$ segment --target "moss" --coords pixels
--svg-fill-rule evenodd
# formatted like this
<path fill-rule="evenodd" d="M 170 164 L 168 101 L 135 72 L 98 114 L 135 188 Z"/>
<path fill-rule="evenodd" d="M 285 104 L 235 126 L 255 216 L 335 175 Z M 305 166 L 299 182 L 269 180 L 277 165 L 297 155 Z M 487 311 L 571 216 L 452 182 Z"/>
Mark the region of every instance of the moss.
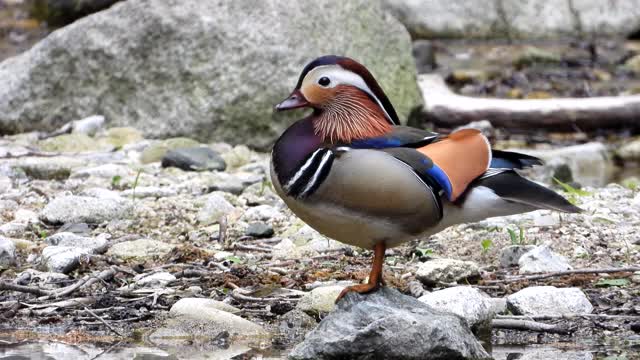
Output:
<path fill-rule="evenodd" d="M 144 164 L 160 161 L 167 151 L 179 148 L 193 147 L 201 145 L 200 143 L 192 139 L 183 137 L 177 137 L 159 141 L 147 147 L 141 154 L 140 161 Z"/>
<path fill-rule="evenodd" d="M 64 134 L 58 136 L 43 140 L 38 143 L 39 148 L 45 151 L 56 152 L 66 152 L 71 153 L 95 151 L 105 150 L 109 150 L 113 147 L 102 141 L 98 141 L 84 134 Z"/>

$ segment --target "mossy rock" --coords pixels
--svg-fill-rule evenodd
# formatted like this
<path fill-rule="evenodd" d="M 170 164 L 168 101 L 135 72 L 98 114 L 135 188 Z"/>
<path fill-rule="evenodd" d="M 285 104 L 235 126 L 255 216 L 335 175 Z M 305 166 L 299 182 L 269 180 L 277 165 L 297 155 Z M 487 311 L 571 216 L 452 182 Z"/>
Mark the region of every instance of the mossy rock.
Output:
<path fill-rule="evenodd" d="M 142 133 L 138 130 L 134 128 L 130 127 L 115 127 L 107 130 L 106 135 L 106 141 L 111 144 L 117 148 L 121 148 L 124 145 L 141 141 L 143 138 Z"/>
<path fill-rule="evenodd" d="M 44 151 L 68 153 L 88 152 L 97 151 L 109 151 L 114 147 L 105 142 L 97 140 L 84 134 L 75 134 L 65 134 L 43 140 L 38 143 L 39 148 Z"/>
<path fill-rule="evenodd" d="M 144 164 L 152 163 L 161 161 L 165 154 L 170 150 L 181 148 L 195 147 L 200 145 L 200 143 L 192 139 L 183 137 L 178 137 L 159 141 L 152 144 L 147 147 L 141 154 L 140 161 Z"/>

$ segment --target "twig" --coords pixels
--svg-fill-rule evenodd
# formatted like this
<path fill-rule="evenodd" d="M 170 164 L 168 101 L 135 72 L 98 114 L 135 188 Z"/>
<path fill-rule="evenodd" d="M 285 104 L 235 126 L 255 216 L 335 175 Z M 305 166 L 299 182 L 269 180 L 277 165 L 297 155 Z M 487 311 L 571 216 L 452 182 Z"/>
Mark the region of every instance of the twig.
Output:
<path fill-rule="evenodd" d="M 116 271 L 116 267 L 112 267 L 104 270 L 94 277 L 85 277 L 77 282 L 65 288 L 63 288 L 56 292 L 50 293 L 48 297 L 53 297 L 57 298 L 68 295 L 81 288 L 90 286 L 98 281 L 104 281 L 109 278 L 115 275 Z"/>
<path fill-rule="evenodd" d="M 84 310 L 97 319 L 106 326 L 113 332 L 117 335 L 121 337 L 125 337 L 120 333 L 108 323 L 98 315 L 86 307 L 84 307 Z"/>
<path fill-rule="evenodd" d="M 495 280 L 485 280 L 484 283 L 487 284 L 504 283 L 515 282 L 525 280 L 537 280 L 567 275 L 578 274 L 608 273 L 629 272 L 633 272 L 640 271 L 640 267 L 627 267 L 623 268 L 614 268 L 592 269 L 585 269 L 569 270 L 556 272 L 552 272 L 544 274 L 521 276 L 510 278 L 501 279 Z"/>
<path fill-rule="evenodd" d="M 539 322 L 527 320 L 507 319 L 493 319 L 491 322 L 492 327 L 497 328 L 507 329 L 524 330 L 540 332 L 554 333 L 561 334 L 568 334 L 572 332 L 571 330 L 560 326 L 556 325 L 547 324 Z"/>
<path fill-rule="evenodd" d="M 227 246 L 227 242 L 226 244 L 227 238 L 227 218 L 226 216 L 222 216 L 219 221 L 219 233 L 218 240 L 223 246 L 225 249 Z"/>
<path fill-rule="evenodd" d="M 26 286 L 14 284 L 4 281 L 0 281 L 0 291 L 15 291 L 25 293 L 29 293 L 34 295 L 41 296 L 50 295 L 52 292 L 48 290 L 44 290 L 36 287 Z"/>
<path fill-rule="evenodd" d="M 240 244 L 236 243 L 234 246 L 235 249 L 242 250 L 252 251 L 267 252 L 272 252 L 272 249 L 265 248 L 257 246 L 252 245 L 248 245 Z"/>

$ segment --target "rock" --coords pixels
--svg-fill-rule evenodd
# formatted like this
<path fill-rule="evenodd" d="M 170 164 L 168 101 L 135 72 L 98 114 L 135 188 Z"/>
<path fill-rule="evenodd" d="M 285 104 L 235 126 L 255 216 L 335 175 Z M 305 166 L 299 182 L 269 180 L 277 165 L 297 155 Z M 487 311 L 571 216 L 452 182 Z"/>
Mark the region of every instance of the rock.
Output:
<path fill-rule="evenodd" d="M 547 272 L 570 270 L 573 269 L 565 257 L 555 254 L 546 246 L 538 246 L 522 255 L 518 261 L 519 269 L 520 274 Z"/>
<path fill-rule="evenodd" d="M 70 222 L 101 223 L 107 221 L 129 217 L 132 210 L 132 204 L 129 200 L 113 199 L 99 199 L 91 197 L 70 195 L 56 198 L 49 202 L 44 208 L 40 214 L 40 219 L 45 222 L 53 224 L 60 224 Z"/>
<path fill-rule="evenodd" d="M 336 286 L 325 286 L 316 288 L 304 295 L 297 304 L 296 308 L 314 317 L 318 317 L 334 310 L 336 300 L 341 291 L 346 287 L 344 286 L 334 285 Z"/>
<path fill-rule="evenodd" d="M 169 311 L 173 314 L 192 314 L 195 316 L 201 311 L 205 312 L 211 309 L 222 311 L 234 314 L 235 313 L 239 313 L 241 310 L 233 306 L 223 302 L 212 299 L 200 298 L 182 298 L 173 305 Z"/>
<path fill-rule="evenodd" d="M 247 164 L 251 161 L 252 151 L 245 145 L 238 145 L 233 147 L 230 151 L 226 152 L 221 155 L 225 162 L 231 169 L 238 168 Z"/>
<path fill-rule="evenodd" d="M 7 238 L 0 236 L 0 268 L 6 268 L 15 264 L 16 262 L 16 247 L 13 241 Z"/>
<path fill-rule="evenodd" d="M 257 205 L 259 206 L 252 207 L 247 210 L 242 217 L 244 221 L 270 221 L 276 219 L 282 219 L 284 216 L 279 210 L 272 206 L 268 205 Z"/>
<path fill-rule="evenodd" d="M 94 198 L 99 199 L 107 199 L 119 201 L 123 201 L 123 199 L 119 192 L 106 189 L 102 188 L 88 188 L 81 191 L 80 195 Z"/>
<path fill-rule="evenodd" d="M 455 282 L 465 279 L 479 276 L 479 271 L 478 266 L 474 262 L 451 259 L 442 259 L 433 259 L 420 264 L 416 274 L 416 277 L 425 284 L 436 284 L 440 282 L 448 283 Z"/>
<path fill-rule="evenodd" d="M 543 49 L 531 46 L 527 46 L 521 54 L 513 61 L 513 65 L 518 68 L 528 67 L 535 65 L 549 65 L 547 64 L 555 65 L 559 64 L 561 60 L 560 56 L 558 55 Z"/>
<path fill-rule="evenodd" d="M 159 288 L 164 288 L 169 284 L 176 281 L 177 279 L 175 276 L 167 272 L 159 272 L 151 274 L 142 274 L 138 275 L 134 278 L 136 287 Z"/>
<path fill-rule="evenodd" d="M 519 265 L 519 259 L 527 252 L 536 248 L 536 246 L 532 245 L 511 245 L 503 248 L 500 253 L 500 266 L 504 268 L 515 266 Z"/>
<path fill-rule="evenodd" d="M 583 144 L 548 150 L 508 149 L 510 151 L 520 152 L 541 158 L 545 163 L 543 166 L 537 166 L 523 173 L 531 179 L 549 184 L 555 184 L 552 177 L 561 178 L 566 178 L 566 176 L 558 175 L 558 171 L 568 167 L 574 181 L 586 186 L 600 187 L 604 186 L 608 183 L 615 168 L 606 146 L 598 142 L 592 142 Z"/>
<path fill-rule="evenodd" d="M 280 317 L 278 325 L 278 337 L 283 339 L 282 343 L 291 344 L 300 343 L 308 332 L 312 330 L 316 325 L 315 319 L 298 309 L 293 309 Z"/>
<path fill-rule="evenodd" d="M 135 128 L 129 127 L 115 127 L 107 130 L 106 135 L 106 142 L 107 142 L 117 148 L 121 148 L 128 144 L 139 142 L 143 140 L 143 136 L 141 132 Z"/>
<path fill-rule="evenodd" d="M 195 147 L 200 146 L 200 143 L 189 138 L 179 137 L 175 138 L 171 138 L 153 143 L 144 149 L 140 156 L 140 161 L 145 164 L 161 161 L 168 151 L 181 148 Z"/>
<path fill-rule="evenodd" d="M 127 175 L 136 174 L 130 167 L 123 165 L 110 163 L 91 167 L 78 168 L 73 170 L 70 176 L 72 178 L 86 178 L 92 176 L 96 177 L 103 178 L 111 179 L 117 176 L 123 177 Z"/>
<path fill-rule="evenodd" d="M 143 198 L 152 197 L 157 198 L 164 197 L 177 196 L 177 191 L 170 187 L 142 186 L 144 187 L 137 187 L 134 189 L 128 189 L 123 191 L 122 194 L 127 197 L 138 198 Z"/>
<path fill-rule="evenodd" d="M 470 327 L 476 328 L 478 327 L 489 326 L 491 321 L 495 315 L 494 309 L 495 309 L 494 301 L 486 294 L 475 288 L 464 286 L 457 286 L 429 293 L 420 297 L 418 300 L 428 305 L 437 310 L 453 313 L 465 319 Z"/>
<path fill-rule="evenodd" d="M 160 241 L 148 239 L 138 239 L 140 240 L 127 241 L 115 244 L 110 247 L 106 255 L 117 257 L 126 260 L 141 260 L 141 261 L 158 257 L 162 257 L 171 252 L 174 248 L 174 246 Z"/>
<path fill-rule="evenodd" d="M 551 286 L 533 286 L 521 290 L 507 297 L 507 306 L 512 313 L 519 315 L 555 315 L 578 314 L 588 314 L 592 312 L 593 307 L 580 288 L 558 288 Z"/>
<path fill-rule="evenodd" d="M 100 142 L 84 134 L 78 133 L 73 133 L 71 134 L 64 134 L 46 139 L 41 141 L 38 145 L 44 151 L 68 153 L 88 152 L 97 151 L 108 151 L 113 148 L 111 145 Z"/>
<path fill-rule="evenodd" d="M 344 54 L 360 60 L 374 73 L 403 120 L 421 103 L 413 60 L 410 54 L 410 38 L 403 25 L 382 10 L 378 1 L 360 0 L 341 2 L 330 0 L 305 0 L 292 3 L 282 0 L 271 0 L 254 3 L 225 0 L 220 2 L 147 0 L 121 3 L 58 30 L 22 54 L 5 60 L 0 67 L 0 83 L 5 84 L 0 91 L 0 134 L 37 130 L 51 130 L 61 125 L 60 118 L 78 118 L 96 113 L 104 114 L 114 126 L 126 124 L 142 130 L 147 138 L 189 135 L 203 141 L 219 140 L 267 148 L 295 114 L 273 117 L 273 106 L 292 90 L 304 65 L 317 56 L 325 54 Z M 308 16 L 326 12 L 329 7 L 332 16 Z"/>
<path fill-rule="evenodd" d="M 267 238 L 273 236 L 274 230 L 272 226 L 263 222 L 254 222 L 250 223 L 246 230 L 246 235 L 255 237 L 260 238 Z"/>
<path fill-rule="evenodd" d="M 204 205 L 198 213 L 197 218 L 200 224 L 204 225 L 208 225 L 216 223 L 224 216 L 229 214 L 235 211 L 235 207 L 224 198 L 221 194 L 217 193 L 214 193 L 207 195 L 204 201 Z"/>
<path fill-rule="evenodd" d="M 269 339 L 269 334 L 261 326 L 226 311 L 220 310 L 207 301 L 197 301 L 206 299 L 190 299 L 184 302 L 179 301 L 171 308 L 170 313 L 173 316 L 165 322 L 162 327 L 150 333 L 149 340 L 156 344 L 165 342 L 172 339 L 198 338 L 204 337 L 212 339 L 226 333 L 226 337 L 236 340 L 250 340 L 257 342 L 261 339 Z"/>
<path fill-rule="evenodd" d="M 559 349 L 552 346 L 547 347 L 535 346 L 537 347 L 521 346 L 514 347 L 508 346 L 497 346 L 491 349 L 494 360 L 511 360 L 515 359 L 520 360 L 561 360 L 595 360 L 594 353 L 588 351 L 578 351 L 563 349 Z M 608 360 L 616 360 L 615 354 L 614 357 Z"/>
<path fill-rule="evenodd" d="M 0 225 L 0 234 L 11 237 L 21 236 L 27 229 L 28 224 L 21 222 L 11 221 L 13 222 L 8 222 Z"/>
<path fill-rule="evenodd" d="M 295 347 L 289 355 L 289 359 L 335 359 L 339 358 L 364 359 L 489 359 L 490 357 L 474 337 L 464 321 L 455 315 L 440 312 L 413 298 L 401 294 L 397 291 L 387 288 L 383 288 L 375 292 L 364 295 L 350 293 L 337 305 L 336 310 L 325 317 L 316 329 L 307 334 L 305 341 Z"/>
<path fill-rule="evenodd" d="M 274 206 L 280 202 L 281 200 L 273 191 L 271 188 L 263 183 L 257 183 L 246 187 L 242 193 L 242 197 L 247 200 L 247 205 L 251 206 L 262 205 L 269 205 Z"/>
<path fill-rule="evenodd" d="M 50 236 L 45 239 L 45 243 L 55 246 L 74 247 L 84 249 L 93 254 L 101 254 L 106 252 L 109 243 L 108 240 L 109 234 L 102 234 L 94 238 L 92 237 L 86 237 L 77 235 L 71 232 L 59 232 Z"/>
<path fill-rule="evenodd" d="M 89 250 L 77 247 L 61 246 L 47 246 L 42 251 L 43 262 L 47 269 L 52 272 L 57 272 L 66 274 L 74 270 L 79 266 L 81 256 L 89 256 Z"/>
<path fill-rule="evenodd" d="M 19 209 L 14 212 L 14 221 L 25 223 L 34 223 L 38 222 L 38 214 L 33 211 L 26 209 Z"/>
<path fill-rule="evenodd" d="M 74 121 L 71 124 L 71 133 L 82 134 L 89 136 L 94 136 L 103 126 L 105 122 L 105 117 L 100 115 L 93 115 L 80 120 Z"/>
<path fill-rule="evenodd" d="M 420 39 L 443 38 L 517 38 L 531 39 L 571 37 L 580 38 L 586 36 L 619 36 L 624 37 L 637 31 L 637 26 L 640 21 L 640 14 L 637 10 L 640 5 L 640 1 L 632 0 L 610 6 L 598 0 L 547 1 L 491 0 L 479 0 L 471 2 L 463 0 L 444 1 L 440 0 L 424 1 L 398 0 L 384 0 L 385 7 L 405 25 L 414 38 Z"/>
<path fill-rule="evenodd" d="M 640 74 L 640 55 L 635 55 L 627 60 L 623 66 L 636 74 Z"/>
<path fill-rule="evenodd" d="M 634 138 L 633 140 L 626 142 L 621 146 L 620 146 L 616 152 L 616 155 L 625 161 L 633 161 L 637 162 L 640 161 L 640 138 Z M 640 55 L 638 55 L 639 63 L 640 61 Z M 640 72 L 640 63 L 639 65 L 639 74 Z"/>
<path fill-rule="evenodd" d="M 219 154 L 207 147 L 191 147 L 189 148 L 181 148 L 168 151 L 162 159 L 161 163 L 162 167 L 176 167 L 188 171 L 200 171 L 204 170 L 213 171 L 224 171 L 226 168 L 226 164 L 224 160 Z"/>
<path fill-rule="evenodd" d="M 417 40 L 412 43 L 412 54 L 416 63 L 417 70 L 419 74 L 431 72 L 438 67 L 435 54 L 436 52 L 433 45 L 431 41 L 423 40 Z"/>
<path fill-rule="evenodd" d="M 58 229 L 58 233 L 65 232 L 67 232 L 82 236 L 88 236 L 91 232 L 91 228 L 85 223 L 67 223 L 63 225 Z"/>
<path fill-rule="evenodd" d="M 85 161 L 76 158 L 59 156 L 61 157 L 48 157 L 44 158 L 36 157 L 29 157 L 20 159 L 11 165 L 14 168 L 21 169 L 29 177 L 41 180 L 64 180 L 68 178 L 74 168 L 85 166 Z"/>
<path fill-rule="evenodd" d="M 247 186 L 260 182 L 265 178 L 263 176 L 252 174 L 231 174 L 223 172 L 218 172 L 210 174 L 208 181 L 207 188 L 208 191 L 219 191 L 228 192 L 237 195 L 241 194 Z"/>

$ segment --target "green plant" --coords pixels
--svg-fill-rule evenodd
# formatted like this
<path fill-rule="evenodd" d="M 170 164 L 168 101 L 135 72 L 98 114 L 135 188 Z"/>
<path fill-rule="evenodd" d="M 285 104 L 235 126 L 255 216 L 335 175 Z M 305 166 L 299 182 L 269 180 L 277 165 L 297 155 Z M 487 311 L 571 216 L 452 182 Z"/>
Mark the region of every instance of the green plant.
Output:
<path fill-rule="evenodd" d="M 418 256 L 430 256 L 434 254 L 434 253 L 433 249 L 427 248 L 416 248 L 416 250 L 415 250 L 418 254 Z"/>
<path fill-rule="evenodd" d="M 579 197 L 592 195 L 592 193 L 587 191 L 575 188 L 569 184 L 563 182 L 554 177 L 553 179 L 563 190 L 567 195 L 567 200 L 572 204 L 576 205 Z"/>
<path fill-rule="evenodd" d="M 120 185 L 122 178 L 120 175 L 116 175 L 112 177 L 111 181 L 111 185 L 112 189 L 118 188 Z"/>
<path fill-rule="evenodd" d="M 491 239 L 485 239 L 481 241 L 482 252 L 483 254 L 487 253 L 493 244 L 493 243 Z"/>
<path fill-rule="evenodd" d="M 142 169 L 139 169 L 137 172 L 134 182 L 132 186 L 132 197 L 135 201 L 136 197 L 136 189 L 138 185 L 140 176 L 142 172 Z"/>

